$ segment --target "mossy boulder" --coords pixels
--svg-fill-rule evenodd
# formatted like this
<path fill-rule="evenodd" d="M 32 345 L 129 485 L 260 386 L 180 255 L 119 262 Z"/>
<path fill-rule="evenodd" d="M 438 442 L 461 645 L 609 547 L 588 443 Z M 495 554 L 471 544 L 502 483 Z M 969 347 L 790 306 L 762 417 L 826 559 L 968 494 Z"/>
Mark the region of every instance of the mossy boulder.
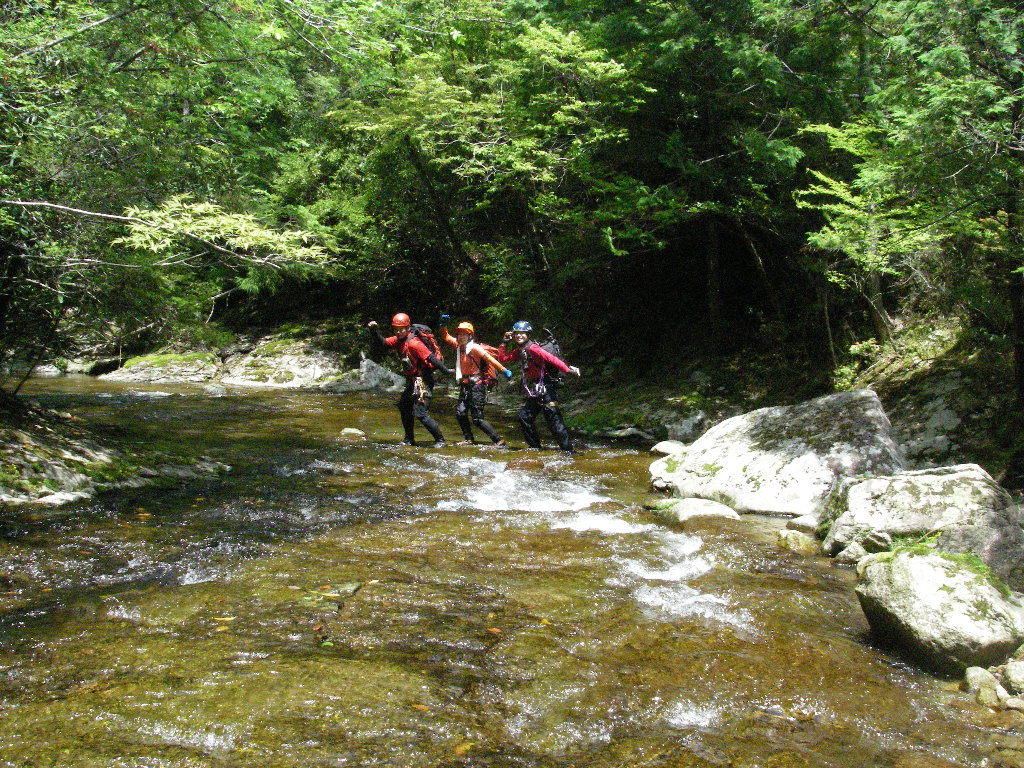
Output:
<path fill-rule="evenodd" d="M 1005 661 L 1024 641 L 1024 607 L 1019 594 L 1010 592 L 967 558 L 949 555 L 923 548 L 869 555 L 857 565 L 860 578 L 855 591 L 873 632 L 881 639 L 905 651 L 920 665 L 941 673 L 961 674 L 969 666 L 987 666 Z"/>
<path fill-rule="evenodd" d="M 118 370 L 105 374 L 101 378 L 117 381 L 148 383 L 204 382 L 215 378 L 219 371 L 219 364 L 216 356 L 211 352 L 181 353 L 158 353 L 131 358 Z"/>
<path fill-rule="evenodd" d="M 763 408 L 720 422 L 681 452 L 671 454 L 653 463 L 651 470 L 654 485 L 683 498 L 693 497 L 719 501 L 738 511 L 820 516 L 836 484 L 842 477 L 889 474 L 904 469 L 903 459 L 890 434 L 890 426 L 877 395 L 865 389 L 831 395 L 792 406 Z"/>
<path fill-rule="evenodd" d="M 327 344 L 326 339 L 316 336 L 297 338 L 284 334 L 276 334 L 260 339 L 248 353 L 228 357 L 225 361 L 225 369 L 220 382 L 226 385 L 289 388 L 317 387 L 341 377 L 346 371 L 342 355 Z"/>
<path fill-rule="evenodd" d="M 846 478 L 837 486 L 826 508 L 825 521 L 831 523 L 822 546 L 825 551 L 834 556 L 854 543 L 862 543 L 880 535 L 893 539 L 919 538 L 931 535 L 937 547 L 948 552 L 976 555 L 1001 578 L 1015 589 L 1024 591 L 1024 515 L 1006 491 L 979 465 L 968 464 L 942 468 L 902 472 L 887 476 Z"/>

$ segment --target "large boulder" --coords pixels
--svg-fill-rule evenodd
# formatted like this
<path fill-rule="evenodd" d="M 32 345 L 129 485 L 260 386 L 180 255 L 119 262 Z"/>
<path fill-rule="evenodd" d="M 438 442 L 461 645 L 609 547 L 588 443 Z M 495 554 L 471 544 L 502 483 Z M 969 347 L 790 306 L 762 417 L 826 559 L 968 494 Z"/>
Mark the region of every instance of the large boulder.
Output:
<path fill-rule="evenodd" d="M 349 371 L 333 380 L 321 385 L 321 389 L 328 392 L 337 393 L 360 391 L 374 389 L 392 392 L 401 391 L 405 384 L 405 378 L 401 375 L 392 371 L 369 359 L 363 358 L 358 370 Z"/>
<path fill-rule="evenodd" d="M 131 358 L 120 368 L 112 372 L 104 374 L 100 378 L 116 381 L 140 383 L 153 383 L 206 382 L 218 376 L 219 368 L 217 357 L 212 353 L 202 352 L 180 354 L 174 353 L 159 353 Z"/>
<path fill-rule="evenodd" d="M 286 336 L 268 336 L 260 340 L 250 352 L 228 358 L 225 362 L 225 371 L 220 381 L 226 385 L 289 388 L 317 387 L 342 375 L 345 369 L 341 355 L 319 346 L 317 338 L 290 338 Z"/>
<path fill-rule="evenodd" d="M 857 565 L 860 578 L 856 593 L 873 632 L 878 636 L 910 652 L 922 665 L 942 673 L 962 673 L 966 667 L 991 665 L 1002 662 L 1024 642 L 1024 608 L 1018 595 L 1002 591 L 985 576 L 962 559 L 937 553 L 903 550 L 867 556 Z"/>
<path fill-rule="evenodd" d="M 764 408 L 723 421 L 706 432 L 685 450 L 655 461 L 651 468 L 654 486 L 672 491 L 675 496 L 711 499 L 723 503 L 738 511 L 820 516 L 838 479 L 849 476 L 891 474 L 905 468 L 902 457 L 890 434 L 890 425 L 876 394 L 868 389 L 838 393 L 793 406 Z"/>
<path fill-rule="evenodd" d="M 942 468 L 903 472 L 889 476 L 844 478 L 837 487 L 826 509 L 825 520 L 834 520 L 823 544 L 824 551 L 834 555 L 851 545 L 882 535 L 890 537 L 920 537 L 938 533 L 937 548 L 949 552 L 976 555 L 1013 588 L 1024 592 L 1024 515 L 1006 491 L 980 466 L 968 464 Z"/>

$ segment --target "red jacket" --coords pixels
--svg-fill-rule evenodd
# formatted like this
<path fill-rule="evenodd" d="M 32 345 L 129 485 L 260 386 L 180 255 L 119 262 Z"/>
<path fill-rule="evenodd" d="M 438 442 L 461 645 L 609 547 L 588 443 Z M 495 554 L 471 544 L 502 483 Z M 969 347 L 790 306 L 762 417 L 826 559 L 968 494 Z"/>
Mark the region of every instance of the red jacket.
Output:
<path fill-rule="evenodd" d="M 534 342 L 528 342 L 524 347 L 513 347 L 510 351 L 506 350 L 506 344 L 502 343 L 498 348 L 497 359 L 503 363 L 507 363 L 522 359 L 524 352 L 526 356 L 526 364 L 523 376 L 531 382 L 537 382 L 543 377 L 546 366 L 550 365 L 564 373 L 569 372 L 569 366 L 556 356 L 550 353 Z"/>
<path fill-rule="evenodd" d="M 410 332 L 403 340 L 394 335 L 383 339 L 385 345 L 398 351 L 399 355 L 410 364 L 406 365 L 405 375 L 409 378 L 414 378 L 422 376 L 424 372 L 433 369 L 427 360 L 433 353 L 426 344 Z"/>

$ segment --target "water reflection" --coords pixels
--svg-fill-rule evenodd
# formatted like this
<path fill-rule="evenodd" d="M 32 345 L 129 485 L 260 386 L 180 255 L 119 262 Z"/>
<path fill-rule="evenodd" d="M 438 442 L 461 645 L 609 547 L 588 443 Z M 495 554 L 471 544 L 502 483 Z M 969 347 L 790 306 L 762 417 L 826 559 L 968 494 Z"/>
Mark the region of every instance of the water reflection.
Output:
<path fill-rule="evenodd" d="M 0 623 L 0 765 L 151 766 L 822 766 L 974 766 L 999 750 L 1000 761 L 1024 748 L 1017 721 L 979 711 L 939 681 L 895 663 L 866 643 L 866 627 L 850 590 L 850 576 L 825 560 L 778 552 L 773 537 L 779 521 L 750 518 L 678 530 L 657 524 L 640 509 L 649 457 L 593 446 L 575 458 L 541 453 L 542 467 L 506 469 L 511 454 L 482 447 L 436 450 L 402 448 L 390 397 L 251 393 L 211 396 L 192 390 L 149 392 L 109 389 L 90 381 L 78 393 L 48 381 L 48 401 L 123 439 L 160 443 L 211 455 L 235 468 L 224 477 L 169 488 L 129 491 L 51 513 L 23 509 L 5 515 L 0 560 L 7 586 Z M 341 439 L 344 427 L 362 429 L 367 440 Z M 498 415 L 498 430 L 514 435 L 514 427 Z"/>

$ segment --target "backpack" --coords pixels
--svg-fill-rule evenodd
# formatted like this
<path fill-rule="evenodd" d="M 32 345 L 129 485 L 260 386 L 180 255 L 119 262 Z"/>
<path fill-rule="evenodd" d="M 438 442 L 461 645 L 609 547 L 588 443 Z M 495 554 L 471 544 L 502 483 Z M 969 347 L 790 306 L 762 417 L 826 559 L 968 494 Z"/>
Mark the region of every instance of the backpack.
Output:
<path fill-rule="evenodd" d="M 534 341 L 532 342 L 558 358 L 568 365 L 568 363 L 565 359 L 558 341 L 550 329 L 545 328 L 543 329 L 547 334 L 547 338 L 542 341 Z M 561 383 L 562 379 L 562 373 L 556 369 L 549 371 L 545 370 L 544 377 L 551 380 L 554 383 Z"/>
<path fill-rule="evenodd" d="M 498 372 L 496 367 L 485 359 L 480 360 L 480 375 L 487 381 L 489 385 L 493 385 L 497 380 Z M 498 352 L 498 348 L 492 345 L 475 342 L 490 355 L 495 358 Z"/>
<path fill-rule="evenodd" d="M 411 333 L 418 338 L 425 344 L 432 354 L 436 354 L 439 359 L 443 359 L 442 352 L 430 327 L 426 325 L 418 323 L 413 323 L 410 327 Z"/>

